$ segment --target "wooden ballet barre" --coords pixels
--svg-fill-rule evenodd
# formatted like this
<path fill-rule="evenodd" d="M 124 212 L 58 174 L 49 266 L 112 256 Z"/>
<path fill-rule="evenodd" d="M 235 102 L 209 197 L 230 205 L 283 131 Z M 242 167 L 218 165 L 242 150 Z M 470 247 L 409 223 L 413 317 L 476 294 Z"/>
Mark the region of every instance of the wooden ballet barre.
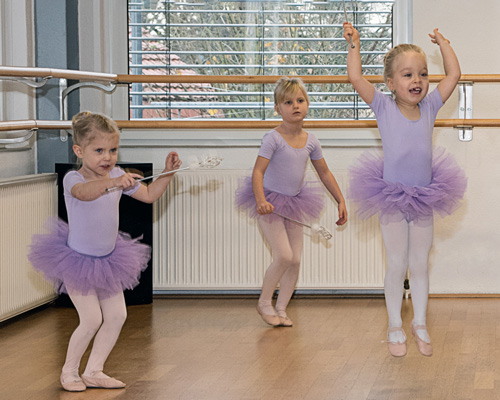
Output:
<path fill-rule="evenodd" d="M 77 80 L 100 81 L 123 84 L 138 83 L 235 83 L 262 84 L 273 84 L 284 75 L 267 76 L 247 75 L 223 75 L 225 76 L 214 75 L 134 75 L 103 73 L 85 71 L 45 68 L 27 67 L 0 66 L 0 76 L 8 77 L 29 78 L 44 78 L 48 77 L 55 78 Z M 333 83 L 346 84 L 350 83 L 346 75 L 336 76 L 308 76 L 296 76 L 302 79 L 305 83 L 312 84 L 328 84 Z M 500 74 L 465 74 L 461 76 L 460 81 L 483 83 L 500 83 Z M 366 79 L 373 83 L 383 83 L 383 77 L 380 75 L 365 75 Z M 444 78 L 444 75 L 429 75 L 429 82 L 436 83 Z"/>
<path fill-rule="evenodd" d="M 116 123 L 120 129 L 196 129 L 204 130 L 215 129 L 239 129 L 243 130 L 254 129 L 271 129 L 275 127 L 278 121 L 247 121 L 239 120 L 235 121 L 229 120 L 222 121 L 204 120 L 182 120 L 166 121 L 138 120 L 134 121 L 124 120 L 117 120 Z M 21 121 L 6 121 L 0 122 L 0 131 L 10 131 L 40 129 L 51 130 L 71 130 L 71 121 L 19 120 Z M 377 122 L 374 120 L 304 120 L 304 128 L 309 129 L 342 129 L 365 128 L 377 128 Z M 437 119 L 434 127 L 460 128 L 464 126 L 485 128 L 500 127 L 500 119 Z"/>
<path fill-rule="evenodd" d="M 208 83 L 216 84 L 223 83 L 271 84 L 276 83 L 283 75 L 269 76 L 258 76 L 252 75 L 230 76 L 198 75 L 117 75 L 117 83 L 199 83 L 199 84 Z M 341 84 L 349 84 L 350 82 L 346 75 L 336 76 L 296 76 L 302 79 L 305 84 L 330 84 L 334 83 Z M 488 74 L 477 74 L 473 75 L 469 74 L 465 74 L 461 76 L 460 81 L 483 83 L 500 83 L 500 75 Z M 366 75 L 363 77 L 372 83 L 385 83 L 382 75 Z M 432 83 L 439 83 L 446 75 L 429 75 L 429 81 Z"/>

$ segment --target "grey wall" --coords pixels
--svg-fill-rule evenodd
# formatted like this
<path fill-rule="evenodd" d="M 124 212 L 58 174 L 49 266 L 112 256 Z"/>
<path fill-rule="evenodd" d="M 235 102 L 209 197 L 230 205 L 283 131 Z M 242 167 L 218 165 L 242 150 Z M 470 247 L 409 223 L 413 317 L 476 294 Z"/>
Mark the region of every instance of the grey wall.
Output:
<path fill-rule="evenodd" d="M 79 69 L 78 28 L 78 0 L 34 0 L 35 41 L 35 61 L 37 67 L 42 67 L 62 69 Z M 37 169 L 39 173 L 48 172 L 54 172 L 54 164 L 58 162 L 67 162 L 73 160 L 71 136 L 67 141 L 61 141 L 58 131 L 52 130 L 38 132 L 37 151 Z M 58 79 L 51 79 L 45 86 L 37 90 L 36 118 L 42 120 L 57 120 L 61 119 L 60 106 L 60 91 Z M 70 93 L 68 97 L 68 115 L 71 116 L 78 112 L 79 106 L 78 91 Z M 68 85 L 75 83 L 68 80 Z"/>

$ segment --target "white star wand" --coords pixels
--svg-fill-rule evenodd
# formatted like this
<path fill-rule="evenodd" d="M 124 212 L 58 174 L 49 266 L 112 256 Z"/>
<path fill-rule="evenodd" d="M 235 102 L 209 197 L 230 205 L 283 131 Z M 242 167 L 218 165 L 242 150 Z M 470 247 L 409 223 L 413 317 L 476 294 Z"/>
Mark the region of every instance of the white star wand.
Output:
<path fill-rule="evenodd" d="M 190 166 L 177 169 L 156 174 L 136 180 L 136 182 L 140 182 L 146 180 L 156 177 L 172 174 L 180 171 L 189 170 L 194 170 L 200 168 L 214 168 L 220 164 L 222 160 L 222 158 L 215 156 L 208 156 L 201 161 L 195 161 L 190 164 Z M 113 187 L 106 189 L 106 192 L 110 192 L 121 189 L 120 187 Z"/>

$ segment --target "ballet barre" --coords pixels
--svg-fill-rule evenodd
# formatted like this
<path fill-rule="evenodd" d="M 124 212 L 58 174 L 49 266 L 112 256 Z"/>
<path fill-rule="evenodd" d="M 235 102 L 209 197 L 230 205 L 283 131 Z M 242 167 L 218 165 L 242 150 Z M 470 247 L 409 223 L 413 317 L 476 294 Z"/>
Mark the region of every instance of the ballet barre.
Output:
<path fill-rule="evenodd" d="M 120 84 L 143 83 L 224 83 L 275 84 L 283 75 L 270 75 L 266 76 L 252 75 L 245 75 L 243 76 L 233 75 L 222 76 L 218 75 L 134 75 L 122 74 L 100 73 L 85 71 L 30 67 L 0 66 L 0 77 L 41 78 L 48 77 L 62 79 L 94 81 L 115 83 Z M 350 83 L 347 75 L 319 75 L 315 76 L 307 75 L 297 75 L 304 83 L 311 84 L 329 84 L 333 83 L 344 84 Z M 500 83 L 500 74 L 463 74 L 459 81 L 467 81 L 477 83 Z M 366 75 L 363 77 L 372 83 L 385 83 L 382 75 Z M 429 82 L 436 83 L 443 79 L 445 75 L 429 75 Z"/>
<path fill-rule="evenodd" d="M 225 121 L 217 120 L 196 121 L 188 120 L 153 121 L 149 120 L 145 121 L 138 120 L 134 121 L 124 120 L 117 120 L 115 121 L 120 129 L 230 129 L 271 129 L 276 127 L 276 121 L 271 120 L 261 121 L 233 121 L 229 120 Z M 64 129 L 71 130 L 72 126 L 71 121 L 45 120 L 18 120 L 16 121 L 0 121 L 0 132 L 44 129 L 45 130 L 57 130 Z M 377 124 L 375 120 L 304 120 L 304 128 L 313 128 L 322 129 L 326 128 L 339 129 L 377 128 Z M 500 119 L 437 119 L 434 126 L 438 128 L 461 128 L 465 126 L 469 127 L 486 128 L 500 127 Z"/>

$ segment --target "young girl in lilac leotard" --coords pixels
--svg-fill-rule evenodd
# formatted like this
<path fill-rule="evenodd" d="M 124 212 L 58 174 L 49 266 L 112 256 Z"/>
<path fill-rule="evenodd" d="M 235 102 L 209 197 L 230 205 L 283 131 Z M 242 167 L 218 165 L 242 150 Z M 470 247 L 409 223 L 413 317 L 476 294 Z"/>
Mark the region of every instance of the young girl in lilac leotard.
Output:
<path fill-rule="evenodd" d="M 146 203 L 152 203 L 160 197 L 172 179 L 172 175 L 161 176 L 147 187 L 135 181 L 140 175 L 126 172 L 116 166 L 119 141 L 119 131 L 117 125 L 104 115 L 82 112 L 73 117 L 73 151 L 81 162 L 81 168 L 67 173 L 63 180 L 65 200 L 69 224 L 60 221 L 51 221 L 49 234 L 33 236 L 29 258 L 35 269 L 42 271 L 47 279 L 54 283 L 59 292 L 68 293 L 79 315 L 80 323 L 72 335 L 68 347 L 65 364 L 62 369 L 61 382 L 64 389 L 70 391 L 84 391 L 87 387 L 118 388 L 126 387 L 124 383 L 103 373 L 104 363 L 115 344 L 126 318 L 126 309 L 123 290 L 132 288 L 137 285 L 140 274 L 146 268 L 150 255 L 150 248 L 118 230 L 118 204 L 122 193 Z M 165 160 L 165 172 L 177 169 L 181 163 L 176 152 L 171 152 Z M 79 376 L 79 365 L 82 357 L 95 334 L 94 342 L 83 376 Z M 119 188 L 108 192 L 109 188 Z"/>
<path fill-rule="evenodd" d="M 306 166 L 309 159 L 316 170 L 322 182 L 338 203 L 339 218 L 336 224 L 343 225 L 347 220 L 347 213 L 343 196 L 335 179 L 324 160 L 319 142 L 315 136 L 302 130 L 304 119 L 308 113 L 309 99 L 301 79 L 284 77 L 279 80 L 275 89 L 275 109 L 281 116 L 283 120 L 282 124 L 264 135 L 259 153 L 251 177 L 244 178 L 236 192 L 236 204 L 242 208 L 249 210 L 251 216 L 256 217 L 260 227 L 271 248 L 273 261 L 266 271 L 257 310 L 265 322 L 274 326 L 292 326 L 292 322 L 285 311 L 294 290 L 298 277 L 303 244 L 302 225 L 283 218 L 285 216 L 305 223 L 318 218 L 323 207 L 322 188 L 311 182 L 304 183 Z M 280 286 L 276 309 L 272 304 L 272 297 L 278 282 Z"/>
<path fill-rule="evenodd" d="M 411 327 L 419 351 L 426 356 L 431 356 L 433 351 L 426 325 L 426 313 L 429 287 L 428 268 L 428 255 L 432 244 L 434 211 L 442 216 L 450 214 L 458 207 L 466 186 L 465 175 L 451 156 L 440 149 L 432 151 L 432 136 L 434 124 L 438 111 L 453 92 L 461 75 L 460 67 L 456 56 L 450 44 L 436 28 L 430 36 L 432 41 L 440 47 L 446 75 L 432 92 L 428 93 L 429 83 L 425 52 L 417 46 L 404 44 L 397 46 L 387 53 L 384 60 L 384 79 L 394 98 L 384 95 L 361 75 L 360 40 L 358 31 L 346 22 L 344 26 L 344 38 L 349 41 L 352 37 L 355 47 L 348 50 L 347 67 L 349 78 L 354 88 L 375 113 L 383 145 L 383 158 L 370 154 L 363 154 L 360 163 L 351 169 L 350 186 L 350 198 L 357 203 L 360 217 L 365 218 L 379 214 L 388 263 L 384 284 L 389 323 L 388 336 L 388 349 L 393 356 L 404 356 L 407 350 L 405 334 L 402 327 L 401 310 L 403 294 L 403 283 L 408 266 L 411 273 L 411 285 L 414 316 Z"/>

